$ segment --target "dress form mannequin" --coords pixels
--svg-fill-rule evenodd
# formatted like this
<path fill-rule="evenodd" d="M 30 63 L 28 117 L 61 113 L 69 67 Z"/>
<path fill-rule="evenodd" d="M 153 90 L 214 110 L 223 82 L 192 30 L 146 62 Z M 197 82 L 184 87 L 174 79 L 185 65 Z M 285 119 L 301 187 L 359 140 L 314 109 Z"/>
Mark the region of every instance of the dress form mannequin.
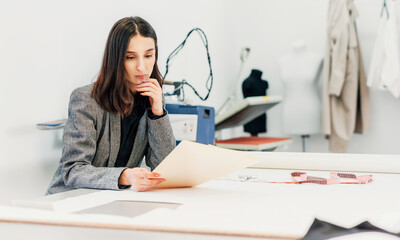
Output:
<path fill-rule="evenodd" d="M 268 82 L 261 79 L 262 71 L 256 69 L 252 69 L 250 76 L 243 81 L 242 86 L 243 97 L 258 96 L 265 96 L 268 88 Z M 244 125 L 244 131 L 249 133 L 253 136 L 257 136 L 258 133 L 263 133 L 267 131 L 266 124 L 267 117 L 265 113 L 249 122 Z"/>
<path fill-rule="evenodd" d="M 283 102 L 283 124 L 284 132 L 288 134 L 301 135 L 303 143 L 303 151 L 305 151 L 305 138 L 312 134 L 320 133 L 322 130 L 321 116 L 322 112 L 321 101 L 318 92 L 318 79 L 321 71 L 322 61 L 322 57 L 317 53 L 308 50 L 305 42 L 301 40 L 294 42 L 292 48 L 292 52 L 279 58 L 279 66 L 283 82 L 286 90 L 285 99 Z"/>

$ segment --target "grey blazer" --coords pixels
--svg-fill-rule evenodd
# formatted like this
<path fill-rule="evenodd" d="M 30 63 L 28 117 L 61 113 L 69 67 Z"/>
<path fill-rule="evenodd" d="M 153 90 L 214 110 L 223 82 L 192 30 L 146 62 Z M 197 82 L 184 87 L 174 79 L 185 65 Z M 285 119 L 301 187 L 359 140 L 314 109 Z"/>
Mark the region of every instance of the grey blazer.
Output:
<path fill-rule="evenodd" d="M 121 127 L 121 119 L 119 114 L 115 114 L 104 111 L 90 95 L 93 85 L 93 84 L 75 89 L 71 94 L 68 113 L 68 119 L 64 130 L 62 155 L 59 166 L 54 175 L 46 194 L 52 194 L 79 188 L 110 189 L 119 189 L 118 180 L 122 172 L 126 168 L 122 167 L 118 168 L 114 167 L 118 152 L 120 147 Z M 139 167 L 145 155 L 146 163 L 152 170 L 175 148 L 175 140 L 169 120 L 168 114 L 161 118 L 154 120 L 148 118 L 147 109 L 139 123 L 134 145 L 126 167 Z"/>

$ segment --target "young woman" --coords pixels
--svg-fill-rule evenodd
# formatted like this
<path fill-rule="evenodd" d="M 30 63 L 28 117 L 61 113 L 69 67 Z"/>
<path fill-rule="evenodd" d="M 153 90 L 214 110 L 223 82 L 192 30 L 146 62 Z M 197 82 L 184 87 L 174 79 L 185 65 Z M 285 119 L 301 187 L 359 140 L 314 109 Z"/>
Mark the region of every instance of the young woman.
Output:
<path fill-rule="evenodd" d="M 127 17 L 116 22 L 109 34 L 99 75 L 95 83 L 77 89 L 73 91 L 70 98 L 68 118 L 65 128 L 63 139 L 64 146 L 59 166 L 48 189 L 47 195 L 79 188 L 110 189 L 125 189 L 131 187 L 138 191 L 144 191 L 165 180 L 158 174 L 139 167 L 144 157 L 147 165 L 153 170 L 175 147 L 175 141 L 167 113 L 163 104 L 162 84 L 163 80 L 157 65 L 158 51 L 156 33 L 149 23 L 139 17 Z"/>

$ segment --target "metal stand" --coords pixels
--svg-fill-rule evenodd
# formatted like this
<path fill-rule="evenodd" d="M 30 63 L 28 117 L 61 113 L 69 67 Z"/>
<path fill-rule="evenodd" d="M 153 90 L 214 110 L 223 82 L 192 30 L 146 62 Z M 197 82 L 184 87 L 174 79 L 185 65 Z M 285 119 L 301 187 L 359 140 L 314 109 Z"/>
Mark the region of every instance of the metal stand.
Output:
<path fill-rule="evenodd" d="M 302 143 L 302 151 L 305 152 L 306 152 L 306 144 L 305 139 L 310 137 L 311 136 L 307 134 L 305 135 L 301 135 Z"/>

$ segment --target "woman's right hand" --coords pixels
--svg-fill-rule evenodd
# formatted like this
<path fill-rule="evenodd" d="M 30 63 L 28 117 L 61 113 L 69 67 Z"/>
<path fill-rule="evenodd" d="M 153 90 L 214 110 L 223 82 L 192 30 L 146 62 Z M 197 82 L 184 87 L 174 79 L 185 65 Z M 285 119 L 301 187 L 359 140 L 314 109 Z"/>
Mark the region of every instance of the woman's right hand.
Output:
<path fill-rule="evenodd" d="M 123 171 L 118 181 L 119 185 L 131 185 L 133 189 L 139 192 L 148 190 L 160 183 L 165 181 L 167 179 L 161 178 L 160 179 L 160 174 L 154 172 L 150 172 L 146 169 L 144 168 L 140 168 L 136 167 L 138 168 L 128 168 Z"/>

